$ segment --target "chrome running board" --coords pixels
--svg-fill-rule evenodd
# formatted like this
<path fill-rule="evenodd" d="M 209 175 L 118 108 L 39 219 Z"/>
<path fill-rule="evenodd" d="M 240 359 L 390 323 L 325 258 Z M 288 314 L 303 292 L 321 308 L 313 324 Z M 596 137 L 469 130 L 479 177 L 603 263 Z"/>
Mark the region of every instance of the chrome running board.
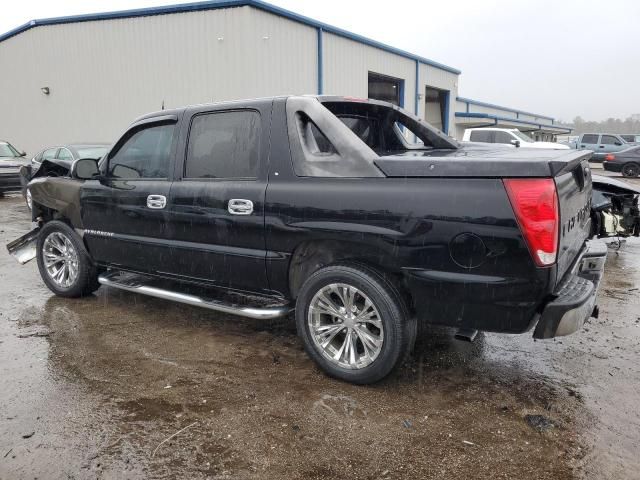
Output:
<path fill-rule="evenodd" d="M 102 285 L 159 298 L 226 313 L 257 319 L 271 319 L 286 316 L 293 308 L 288 304 L 278 303 L 277 299 L 269 297 L 257 297 L 253 294 L 249 297 L 255 302 L 264 305 L 245 305 L 231 299 L 242 300 L 243 296 L 239 294 L 221 294 L 222 299 L 213 297 L 215 291 L 211 289 L 206 289 L 181 283 L 172 283 L 159 279 L 139 274 L 117 271 L 113 271 L 99 275 L 98 282 Z M 197 290 L 199 294 L 184 293 L 166 287 L 182 286 L 187 290 Z"/>

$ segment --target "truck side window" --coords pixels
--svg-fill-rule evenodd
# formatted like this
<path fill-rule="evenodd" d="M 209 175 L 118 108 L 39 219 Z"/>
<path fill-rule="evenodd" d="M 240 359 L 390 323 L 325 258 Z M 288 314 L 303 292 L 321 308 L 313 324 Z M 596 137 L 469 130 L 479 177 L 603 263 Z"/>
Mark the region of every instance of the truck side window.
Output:
<path fill-rule="evenodd" d="M 601 142 L 600 141 L 601 144 L 610 145 L 615 145 L 621 143 L 615 136 L 609 135 L 602 135 Z"/>
<path fill-rule="evenodd" d="M 598 135 L 590 134 L 584 134 L 581 141 L 582 144 L 597 144 L 598 142 Z"/>
<path fill-rule="evenodd" d="M 168 178 L 172 140 L 175 126 L 170 124 L 152 126 L 135 131 L 125 140 L 109 158 L 109 175 L 116 178 L 128 179 L 143 178 Z"/>
<path fill-rule="evenodd" d="M 495 131 L 494 134 L 495 135 L 494 139 L 494 143 L 505 144 L 511 144 L 512 140 L 517 140 L 510 134 L 506 132 L 500 131 Z"/>
<path fill-rule="evenodd" d="M 474 130 L 473 132 L 472 130 L 470 137 L 470 141 L 474 142 L 491 143 L 492 143 L 492 141 L 491 137 L 493 132 L 489 131 L 478 130 Z"/>
<path fill-rule="evenodd" d="M 256 178 L 258 169 L 260 138 L 261 129 L 259 113 L 251 110 L 217 112 L 197 115 L 192 120 L 189 136 L 184 178 Z"/>
<path fill-rule="evenodd" d="M 58 149 L 56 148 L 51 148 L 53 149 L 48 149 L 43 152 L 42 155 L 42 160 L 51 160 L 55 158 Z"/>

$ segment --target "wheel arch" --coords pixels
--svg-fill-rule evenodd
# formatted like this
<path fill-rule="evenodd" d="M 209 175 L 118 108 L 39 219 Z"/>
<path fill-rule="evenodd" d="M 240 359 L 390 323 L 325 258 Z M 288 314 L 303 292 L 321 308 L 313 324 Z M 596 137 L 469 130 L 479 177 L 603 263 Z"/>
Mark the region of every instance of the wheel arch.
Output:
<path fill-rule="evenodd" d="M 381 249 L 371 245 L 357 242 L 330 240 L 314 240 L 301 243 L 294 251 L 291 257 L 288 270 L 289 292 L 292 298 L 296 299 L 303 283 L 315 272 L 321 268 L 334 264 L 361 265 L 374 270 L 383 276 L 394 285 L 404 298 L 407 305 L 411 307 L 412 303 L 408 289 L 404 287 L 404 277 L 399 269 L 393 267 L 394 262 L 390 255 Z"/>

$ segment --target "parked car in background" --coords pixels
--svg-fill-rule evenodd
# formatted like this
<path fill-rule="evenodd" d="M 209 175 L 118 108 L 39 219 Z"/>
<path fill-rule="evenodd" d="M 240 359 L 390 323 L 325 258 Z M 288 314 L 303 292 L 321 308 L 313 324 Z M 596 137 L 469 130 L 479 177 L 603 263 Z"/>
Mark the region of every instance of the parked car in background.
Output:
<path fill-rule="evenodd" d="M 26 153 L 17 149 L 9 143 L 4 141 L 0 141 L 0 198 L 6 192 L 15 191 L 19 191 L 22 185 L 19 172 L 22 167 L 29 164 L 26 158 Z"/>
<path fill-rule="evenodd" d="M 468 142 L 493 143 L 511 145 L 515 147 L 545 149 L 554 149 L 563 150 L 570 148 L 565 145 L 553 142 L 536 142 L 528 136 L 517 129 L 491 128 L 471 128 L 465 130 L 463 141 Z"/>
<path fill-rule="evenodd" d="M 640 143 L 640 134 L 621 134 L 622 139 L 629 143 Z"/>
<path fill-rule="evenodd" d="M 634 146 L 615 153 L 610 153 L 604 156 L 603 167 L 606 171 L 621 172 L 624 177 L 638 177 L 640 174 L 640 146 Z"/>
<path fill-rule="evenodd" d="M 48 160 L 58 165 L 66 167 L 68 171 L 74 161 L 81 158 L 92 158 L 98 160 L 108 151 L 109 144 L 103 143 L 85 143 L 81 144 L 70 144 L 48 147 L 39 152 L 39 153 L 31 159 L 32 170 L 39 168 L 43 160 Z"/>
<path fill-rule="evenodd" d="M 23 195 L 30 210 L 32 203 L 30 190 L 25 187 L 36 171 L 39 171 L 42 167 L 46 170 L 42 176 L 67 176 L 74 161 L 83 158 L 88 158 L 98 160 L 104 156 L 108 150 L 109 144 L 103 143 L 84 143 L 80 144 L 70 144 L 47 147 L 31 159 L 31 164 L 20 171 Z"/>
<path fill-rule="evenodd" d="M 591 160 L 601 162 L 603 161 L 606 154 L 620 151 L 632 146 L 628 143 L 619 134 L 597 133 L 585 133 L 580 135 L 574 147 L 580 150 L 591 150 L 593 153 Z"/>

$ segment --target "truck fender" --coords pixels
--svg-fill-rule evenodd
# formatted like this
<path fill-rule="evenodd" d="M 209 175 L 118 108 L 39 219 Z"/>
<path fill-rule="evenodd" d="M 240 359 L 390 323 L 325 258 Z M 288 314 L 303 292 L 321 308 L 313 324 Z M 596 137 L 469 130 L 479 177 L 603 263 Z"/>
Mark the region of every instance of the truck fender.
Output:
<path fill-rule="evenodd" d="M 76 180 L 66 177 L 42 177 L 35 178 L 29 182 L 28 187 L 31 193 L 33 201 L 32 219 L 36 219 L 41 216 L 45 221 L 55 218 L 63 218 L 69 221 L 71 226 L 77 229 L 83 229 L 80 211 L 80 194 L 82 181 Z"/>

